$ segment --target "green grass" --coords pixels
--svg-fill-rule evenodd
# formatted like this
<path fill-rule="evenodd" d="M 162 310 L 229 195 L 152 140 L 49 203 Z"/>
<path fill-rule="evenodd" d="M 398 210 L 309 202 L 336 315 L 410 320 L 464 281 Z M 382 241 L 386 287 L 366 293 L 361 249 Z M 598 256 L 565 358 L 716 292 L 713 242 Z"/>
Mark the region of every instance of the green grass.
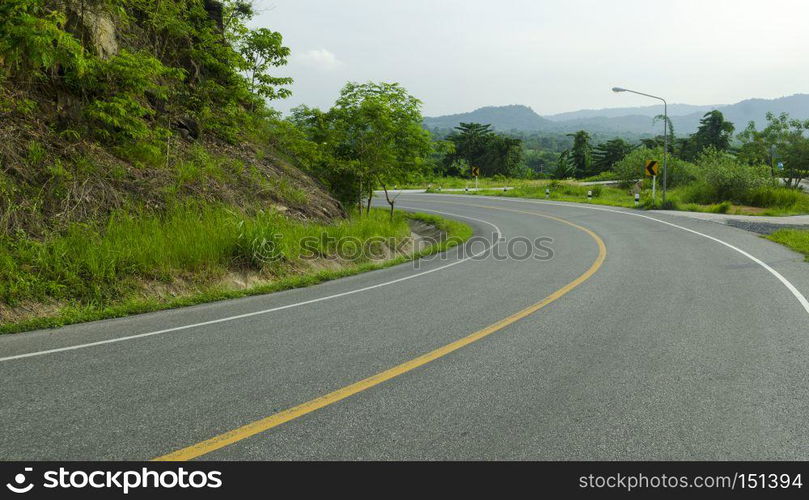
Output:
<path fill-rule="evenodd" d="M 467 240 L 472 234 L 470 226 L 433 215 L 396 213 L 392 221 L 386 210 L 372 210 L 370 216 L 358 216 L 333 224 L 318 224 L 297 222 L 275 213 L 243 214 L 218 205 L 188 205 L 175 207 L 162 216 L 120 212 L 114 215 L 104 227 L 74 226 L 64 234 L 55 235 L 40 241 L 22 238 L 0 240 L 0 302 L 12 306 L 21 303 L 62 303 L 57 314 L 0 325 L 0 333 L 10 333 L 164 309 L 301 287 L 374 269 L 379 269 L 450 248 Z M 385 261 L 374 260 L 367 255 L 342 264 L 338 269 L 314 270 L 303 262 L 305 253 L 325 259 L 337 259 L 337 241 L 349 239 L 364 247 L 391 245 L 409 236 L 409 217 L 434 224 L 448 235 L 445 240 L 414 255 L 400 255 Z M 142 283 L 148 281 L 173 282 L 177 277 L 194 285 L 193 292 L 176 297 L 144 297 Z M 252 270 L 266 276 L 268 283 L 237 291 L 224 288 L 216 281 L 232 270 Z"/>
<path fill-rule="evenodd" d="M 805 260 L 809 263 L 809 230 L 797 229 L 781 229 L 766 237 L 767 239 L 779 243 L 805 255 Z"/>
<path fill-rule="evenodd" d="M 764 186 L 751 190 L 740 201 L 712 201 L 712 193 L 705 194 L 704 186 L 695 183 L 669 190 L 665 207 L 662 203 L 662 193 L 659 185 L 655 202 L 653 201 L 650 188 L 644 184 L 644 188 L 641 192 L 640 208 L 748 215 L 783 216 L 809 214 L 809 194 L 792 189 L 782 187 Z M 515 189 L 507 191 L 492 189 L 482 186 L 482 191 L 472 192 L 461 192 L 461 194 L 546 199 L 545 189 L 550 189 L 550 200 L 588 203 L 631 208 L 635 207 L 634 196 L 629 189 L 606 185 L 584 186 L 572 181 L 525 180 L 515 183 Z M 588 200 L 587 191 L 593 192 L 592 199 Z M 439 192 L 433 187 L 428 192 Z"/>
<path fill-rule="evenodd" d="M 479 195 L 509 197 L 546 199 L 545 189 L 550 189 L 550 200 L 590 203 L 604 205 L 627 207 L 634 207 L 634 197 L 626 190 L 610 186 L 581 186 L 571 182 L 563 181 L 531 181 L 507 191 L 493 189 L 464 193 L 470 195 Z M 588 201 L 587 191 L 593 192 L 592 199 Z M 642 201 L 646 199 L 647 195 L 643 194 Z"/>
<path fill-rule="evenodd" d="M 711 212 L 773 216 L 785 216 L 805 214 L 809 213 L 809 194 L 795 189 L 790 189 L 785 187 L 765 185 L 750 189 L 736 196 L 731 200 L 722 200 L 711 187 L 702 182 L 695 182 L 685 186 L 678 187 L 669 191 L 669 197 L 684 210 Z"/>
<path fill-rule="evenodd" d="M 426 178 L 420 181 L 397 185 L 396 189 L 434 189 L 439 187 L 443 189 L 461 189 L 467 187 L 473 188 L 475 185 L 475 178 L 441 177 L 434 177 L 430 178 Z M 481 177 L 478 180 L 478 188 L 492 188 L 508 186 L 513 187 L 529 184 L 536 181 L 524 179 L 508 178 L 504 177 L 486 178 Z"/>

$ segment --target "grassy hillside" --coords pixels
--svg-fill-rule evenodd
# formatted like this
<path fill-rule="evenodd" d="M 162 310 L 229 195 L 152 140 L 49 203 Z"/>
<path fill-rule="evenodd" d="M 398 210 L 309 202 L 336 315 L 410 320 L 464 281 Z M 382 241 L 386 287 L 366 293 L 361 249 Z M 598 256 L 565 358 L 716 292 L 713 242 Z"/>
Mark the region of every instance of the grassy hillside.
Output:
<path fill-rule="evenodd" d="M 221 20 L 223 4 L 203 0 L 149 1 L 82 1 L 9 0 L 0 7 L 0 231 L 40 236 L 52 230 L 64 230 L 72 224 L 101 221 L 117 210 L 158 211 L 186 199 L 226 204 L 249 212 L 274 207 L 295 217 L 328 220 L 344 215 L 342 208 L 316 183 L 272 148 L 274 119 L 240 74 L 241 57 L 229 43 Z"/>
<path fill-rule="evenodd" d="M 413 252 L 395 253 L 412 239 L 409 221 L 401 214 L 391 218 L 373 211 L 352 216 L 311 173 L 312 164 L 328 172 L 330 159 L 319 154 L 319 145 L 267 107 L 266 102 L 287 96 L 290 79 L 276 75 L 289 53 L 279 34 L 266 29 L 248 30 L 251 3 L 237 0 L 4 0 L 0 5 L 0 333 L 88 320 L 310 284 L 412 258 Z M 450 238 L 428 251 L 436 251 L 469 236 L 467 227 L 433 219 Z M 345 239 L 364 252 L 350 258 L 342 254 Z"/>

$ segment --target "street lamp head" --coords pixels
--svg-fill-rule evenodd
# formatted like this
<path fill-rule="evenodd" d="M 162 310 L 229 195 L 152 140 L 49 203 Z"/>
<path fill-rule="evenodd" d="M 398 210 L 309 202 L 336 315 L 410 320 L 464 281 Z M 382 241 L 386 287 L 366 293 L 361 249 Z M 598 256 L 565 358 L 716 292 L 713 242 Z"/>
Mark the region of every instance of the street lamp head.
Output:
<path fill-rule="evenodd" d="M 625 92 L 628 90 L 620 87 L 614 87 L 613 86 L 612 91 L 617 93 L 621 92 Z"/>

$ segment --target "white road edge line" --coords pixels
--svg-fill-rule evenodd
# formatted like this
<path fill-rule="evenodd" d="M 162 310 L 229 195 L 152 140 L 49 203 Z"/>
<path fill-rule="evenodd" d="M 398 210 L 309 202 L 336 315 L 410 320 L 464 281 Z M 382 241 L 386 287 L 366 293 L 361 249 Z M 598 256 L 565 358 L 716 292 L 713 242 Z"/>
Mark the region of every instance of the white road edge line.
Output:
<path fill-rule="evenodd" d="M 760 259 L 737 247 L 720 239 L 697 231 L 689 228 L 642 214 L 574 203 L 562 203 L 549 201 L 535 200 L 528 200 L 504 197 L 493 197 L 485 196 L 476 196 L 477 199 L 482 199 L 497 200 L 532 204 L 535 205 L 551 205 L 609 212 L 638 217 L 650 220 L 701 236 L 721 244 L 741 254 L 762 267 L 778 279 L 796 298 L 809 315 L 809 300 L 789 281 L 782 275 Z M 437 195 L 458 198 L 469 198 L 469 195 Z"/>
<path fill-rule="evenodd" d="M 365 287 L 305 301 L 239 315 L 232 316 L 150 332 L 89 343 L 22 354 L 0 358 L 0 362 L 15 360 L 80 349 L 143 338 L 184 330 L 237 320 L 324 301 L 359 293 L 398 283 L 443 270 L 470 260 L 474 259 L 497 246 L 503 238 L 503 234 L 499 227 L 492 223 L 484 220 L 463 215 L 427 209 L 402 206 L 401 208 L 430 212 L 474 221 L 489 225 L 495 230 L 493 243 L 488 248 L 457 261 L 430 270 L 389 281 Z"/>

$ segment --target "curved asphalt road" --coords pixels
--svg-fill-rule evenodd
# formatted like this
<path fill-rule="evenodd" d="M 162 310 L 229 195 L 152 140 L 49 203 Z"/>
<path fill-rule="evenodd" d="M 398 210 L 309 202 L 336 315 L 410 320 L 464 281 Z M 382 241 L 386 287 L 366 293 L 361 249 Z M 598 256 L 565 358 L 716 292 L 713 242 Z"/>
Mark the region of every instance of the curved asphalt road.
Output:
<path fill-rule="evenodd" d="M 799 297 L 809 295 L 809 267 L 797 254 L 745 231 L 717 224 L 658 214 L 652 219 L 619 209 L 503 198 L 404 194 L 397 201 L 412 210 L 437 211 L 468 221 L 481 237 L 472 251 L 481 251 L 490 244 L 495 225 L 506 239 L 495 246 L 501 255 L 514 237 L 552 237 L 553 259 L 499 259 L 492 252 L 459 263 L 461 248 L 445 256 L 347 278 L 299 290 L 0 338 L 0 456 L 4 459 L 151 459 L 194 445 L 353 384 L 485 328 L 550 296 L 556 301 L 456 351 L 273 428 L 206 451 L 202 459 L 808 459 L 809 448 L 809 312 Z M 759 263 L 720 242 L 687 229 L 721 240 L 760 259 Z M 606 244 L 606 258 L 599 267 L 598 237 Z M 106 341 L 172 329 L 177 330 L 110 343 Z M 582 228 L 536 214 L 561 218 Z M 594 265 L 595 272 L 575 282 Z"/>

